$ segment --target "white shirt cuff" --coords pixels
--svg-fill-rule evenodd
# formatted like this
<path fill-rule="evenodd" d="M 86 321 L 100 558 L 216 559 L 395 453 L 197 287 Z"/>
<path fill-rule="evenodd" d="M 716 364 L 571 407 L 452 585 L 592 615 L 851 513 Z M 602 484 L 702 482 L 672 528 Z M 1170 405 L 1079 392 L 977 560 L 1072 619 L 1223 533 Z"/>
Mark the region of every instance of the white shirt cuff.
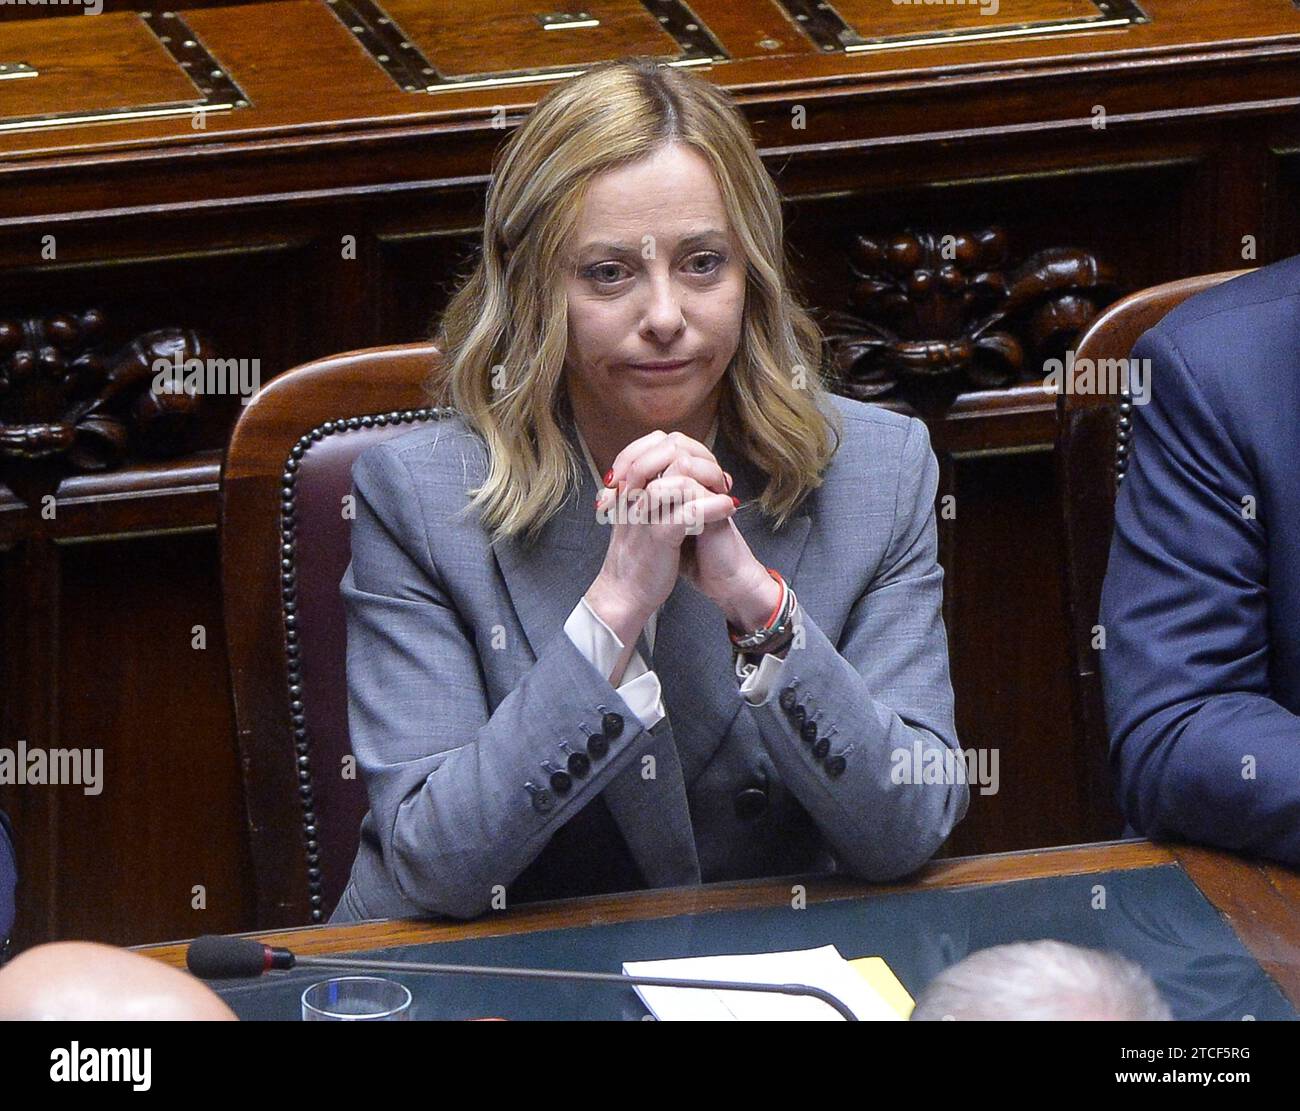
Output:
<path fill-rule="evenodd" d="M 751 705 L 757 706 L 765 704 L 778 683 L 787 661 L 770 653 L 762 656 L 756 670 L 741 682 L 740 690 L 746 701 Z"/>
<path fill-rule="evenodd" d="M 583 597 L 565 621 L 564 631 L 582 654 L 602 675 L 608 677 L 625 646 L 618 636 L 591 608 Z M 650 729 L 666 716 L 660 681 L 656 673 L 647 667 L 639 652 L 634 652 L 626 667 L 620 685 L 615 688 L 627 706 L 635 713 L 646 729 Z"/>

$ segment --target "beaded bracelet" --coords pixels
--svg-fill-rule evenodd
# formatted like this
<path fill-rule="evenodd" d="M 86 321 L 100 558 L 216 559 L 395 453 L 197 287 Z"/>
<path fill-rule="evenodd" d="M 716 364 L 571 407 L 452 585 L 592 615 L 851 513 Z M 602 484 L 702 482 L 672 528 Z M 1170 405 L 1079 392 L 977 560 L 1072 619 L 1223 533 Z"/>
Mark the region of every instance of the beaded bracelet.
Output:
<path fill-rule="evenodd" d="M 793 591 L 776 569 L 768 568 L 767 572 L 777 581 L 781 588 L 781 596 L 767 623 L 760 629 L 747 633 L 734 631 L 728 622 L 728 634 L 735 651 L 750 655 L 762 654 L 784 645 L 793 635 L 793 621 L 797 600 Z"/>
<path fill-rule="evenodd" d="M 788 585 L 782 582 L 785 593 L 782 600 L 783 607 L 788 604 L 788 622 L 784 615 L 778 616 L 774 629 L 774 635 L 757 649 L 746 650 L 733 643 L 734 668 L 737 679 L 743 683 L 758 671 L 760 661 L 763 656 L 776 653 L 788 647 L 794 640 L 794 629 L 798 619 L 798 603 L 793 591 Z M 775 635 L 775 628 L 784 624 L 786 630 L 783 635 Z"/>

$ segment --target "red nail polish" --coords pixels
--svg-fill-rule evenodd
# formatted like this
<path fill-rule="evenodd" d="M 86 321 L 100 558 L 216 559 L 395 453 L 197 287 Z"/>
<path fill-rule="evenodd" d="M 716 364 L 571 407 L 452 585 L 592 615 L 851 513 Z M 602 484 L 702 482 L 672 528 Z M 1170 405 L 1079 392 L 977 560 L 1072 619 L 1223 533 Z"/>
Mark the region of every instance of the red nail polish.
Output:
<path fill-rule="evenodd" d="M 612 468 L 607 471 L 603 477 L 603 482 L 606 487 L 611 486 L 612 482 L 613 472 Z"/>
<path fill-rule="evenodd" d="M 734 504 L 738 509 L 741 503 L 739 498 L 733 495 L 732 498 Z"/>

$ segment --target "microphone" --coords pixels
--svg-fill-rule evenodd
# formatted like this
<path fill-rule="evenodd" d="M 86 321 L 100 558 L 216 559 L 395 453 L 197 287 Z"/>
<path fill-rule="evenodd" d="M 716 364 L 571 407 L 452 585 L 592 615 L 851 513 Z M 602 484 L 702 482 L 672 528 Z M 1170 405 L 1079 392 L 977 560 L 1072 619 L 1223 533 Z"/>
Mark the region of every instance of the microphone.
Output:
<path fill-rule="evenodd" d="M 203 979 L 227 979 L 254 978 L 273 970 L 287 970 L 297 967 L 314 967 L 364 971 L 475 975 L 481 976 L 682 988 L 749 991 L 811 997 L 824 1002 L 848 1021 L 859 1021 L 852 1010 L 829 991 L 808 985 L 794 984 L 779 985 L 747 982 L 636 976 L 626 974 L 377 960 L 362 960 L 324 956 L 298 955 L 287 949 L 268 946 L 256 939 L 211 935 L 205 935 L 192 942 L 187 948 L 187 966 L 190 972 Z"/>
<path fill-rule="evenodd" d="M 198 938 L 187 947 L 186 965 L 192 974 L 204 979 L 231 979 L 256 977 L 267 971 L 292 969 L 295 964 L 295 955 L 287 949 L 271 947 L 253 939 L 213 935 L 205 935 Z"/>

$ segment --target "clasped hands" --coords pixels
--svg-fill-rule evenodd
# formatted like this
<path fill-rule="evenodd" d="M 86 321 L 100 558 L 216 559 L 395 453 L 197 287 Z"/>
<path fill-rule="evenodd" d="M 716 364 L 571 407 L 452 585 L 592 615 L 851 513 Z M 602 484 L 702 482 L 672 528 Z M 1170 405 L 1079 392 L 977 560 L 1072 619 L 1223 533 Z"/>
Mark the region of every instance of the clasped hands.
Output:
<path fill-rule="evenodd" d="M 608 553 L 593 590 L 638 630 L 671 592 L 680 573 L 694 588 L 715 602 L 733 627 L 748 630 L 762 626 L 779 601 L 781 588 L 754 555 L 732 519 L 740 503 L 729 492 L 733 483 L 706 446 L 682 433 L 657 430 L 628 444 L 618 455 L 595 502 L 599 521 L 613 524 Z"/>

